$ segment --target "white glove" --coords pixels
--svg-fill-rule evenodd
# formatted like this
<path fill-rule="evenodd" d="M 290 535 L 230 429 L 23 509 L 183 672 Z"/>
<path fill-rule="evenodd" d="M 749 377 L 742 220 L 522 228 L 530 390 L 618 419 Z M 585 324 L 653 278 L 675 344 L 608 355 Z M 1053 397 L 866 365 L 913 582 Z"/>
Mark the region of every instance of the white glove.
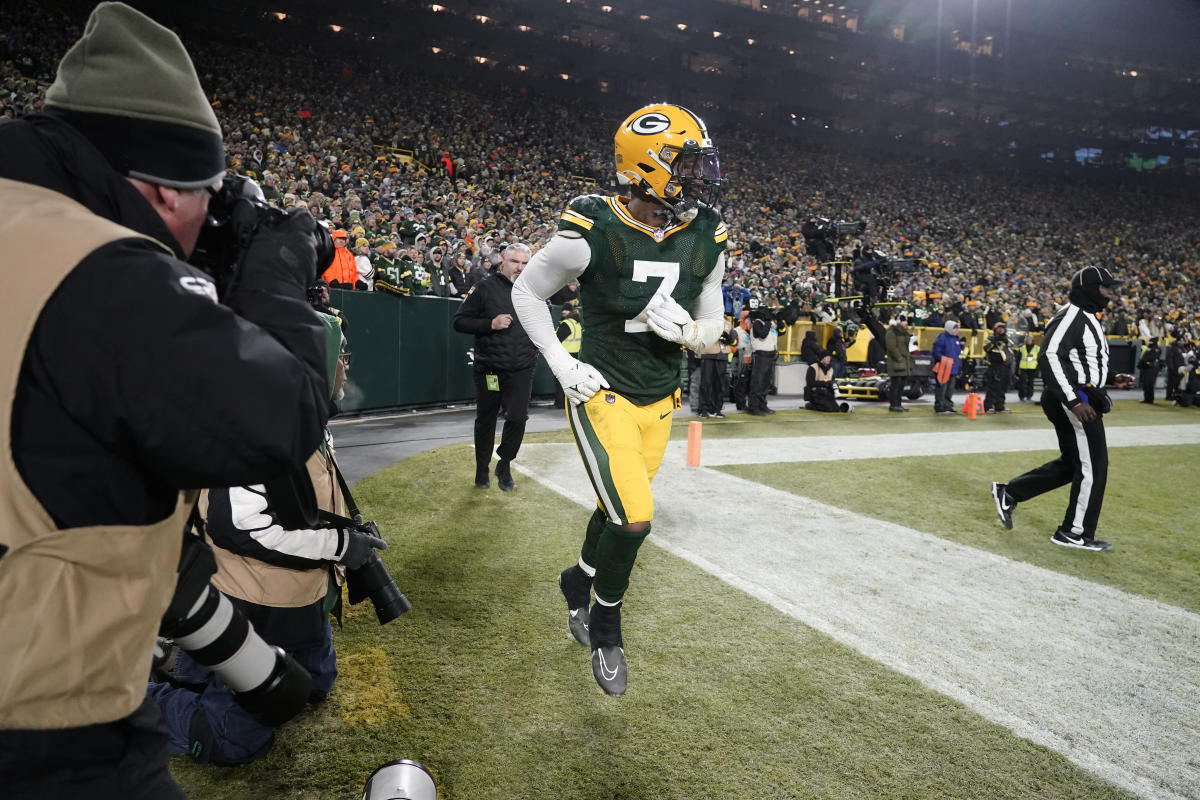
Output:
<path fill-rule="evenodd" d="M 597 369 L 590 365 L 573 358 L 569 358 L 562 362 L 551 366 L 556 378 L 563 388 L 565 397 L 573 404 L 577 405 L 588 401 L 602 388 L 609 388 L 609 384 Z"/>
<path fill-rule="evenodd" d="M 655 334 L 668 341 L 678 343 L 694 351 L 703 350 L 709 343 L 705 343 L 703 333 L 692 316 L 670 296 L 662 293 L 656 293 L 644 311 L 646 323 Z"/>

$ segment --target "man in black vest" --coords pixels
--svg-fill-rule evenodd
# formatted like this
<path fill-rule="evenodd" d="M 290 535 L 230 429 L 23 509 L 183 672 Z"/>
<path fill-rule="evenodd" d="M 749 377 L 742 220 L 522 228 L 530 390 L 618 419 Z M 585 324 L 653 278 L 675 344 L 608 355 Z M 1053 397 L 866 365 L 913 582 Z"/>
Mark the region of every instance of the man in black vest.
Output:
<path fill-rule="evenodd" d="M 474 363 L 477 409 L 474 431 L 476 462 L 475 487 L 485 489 L 490 486 L 489 469 L 494 446 L 496 422 L 500 409 L 504 409 L 505 417 L 500 446 L 495 450 L 499 460 L 495 470 L 498 486 L 503 492 L 515 489 L 509 464 L 517 455 L 524 434 L 537 351 L 515 315 L 511 298 L 512 285 L 531 258 L 529 246 L 515 242 L 505 247 L 499 268 L 471 289 L 454 318 L 454 330 L 475 335 Z"/>

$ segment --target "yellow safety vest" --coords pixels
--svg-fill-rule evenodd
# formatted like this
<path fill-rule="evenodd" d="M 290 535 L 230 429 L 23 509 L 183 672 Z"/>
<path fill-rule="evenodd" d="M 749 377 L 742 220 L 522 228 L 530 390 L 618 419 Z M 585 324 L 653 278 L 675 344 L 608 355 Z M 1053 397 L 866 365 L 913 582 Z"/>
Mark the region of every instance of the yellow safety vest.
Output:
<path fill-rule="evenodd" d="M 1019 368 L 1029 370 L 1036 369 L 1040 352 L 1040 345 L 1035 343 L 1032 347 L 1028 349 L 1023 344 L 1019 349 L 1021 355 L 1019 363 Z"/>
<path fill-rule="evenodd" d="M 580 350 L 582 342 L 582 327 L 578 320 L 571 318 L 566 318 L 563 322 L 568 326 L 570 333 L 568 337 L 561 343 L 568 353 L 577 354 Z"/>

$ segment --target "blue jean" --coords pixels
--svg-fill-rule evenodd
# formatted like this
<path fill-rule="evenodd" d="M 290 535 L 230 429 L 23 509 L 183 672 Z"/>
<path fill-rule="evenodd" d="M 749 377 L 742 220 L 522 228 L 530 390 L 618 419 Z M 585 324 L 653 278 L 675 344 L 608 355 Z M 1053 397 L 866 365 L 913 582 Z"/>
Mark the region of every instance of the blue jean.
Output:
<path fill-rule="evenodd" d="M 184 652 L 179 651 L 174 674 L 178 683 L 187 684 L 187 689 L 168 683 L 149 683 L 146 695 L 159 705 L 168 735 L 168 751 L 173 754 L 189 754 L 198 761 L 227 765 L 247 763 L 265 754 L 274 742 L 274 728 L 258 723 L 235 701 L 233 693 L 216 673 L 207 670 Z M 311 673 L 313 681 L 312 699 L 324 699 L 331 689 L 338 673 L 330 623 L 326 620 L 323 645 L 290 653 Z"/>

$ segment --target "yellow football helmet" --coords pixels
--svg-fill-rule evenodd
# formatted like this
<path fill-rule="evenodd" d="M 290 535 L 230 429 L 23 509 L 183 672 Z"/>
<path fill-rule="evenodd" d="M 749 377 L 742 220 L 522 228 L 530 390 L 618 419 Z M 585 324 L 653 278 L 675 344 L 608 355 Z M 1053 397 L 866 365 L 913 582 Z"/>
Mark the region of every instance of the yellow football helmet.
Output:
<path fill-rule="evenodd" d="M 616 170 L 619 184 L 638 186 L 652 198 L 661 203 L 678 218 L 686 221 L 695 217 L 699 204 L 714 206 L 722 179 L 717 148 L 713 145 L 703 121 L 689 110 L 673 104 L 652 104 L 633 112 L 620 126 L 614 137 Z"/>

